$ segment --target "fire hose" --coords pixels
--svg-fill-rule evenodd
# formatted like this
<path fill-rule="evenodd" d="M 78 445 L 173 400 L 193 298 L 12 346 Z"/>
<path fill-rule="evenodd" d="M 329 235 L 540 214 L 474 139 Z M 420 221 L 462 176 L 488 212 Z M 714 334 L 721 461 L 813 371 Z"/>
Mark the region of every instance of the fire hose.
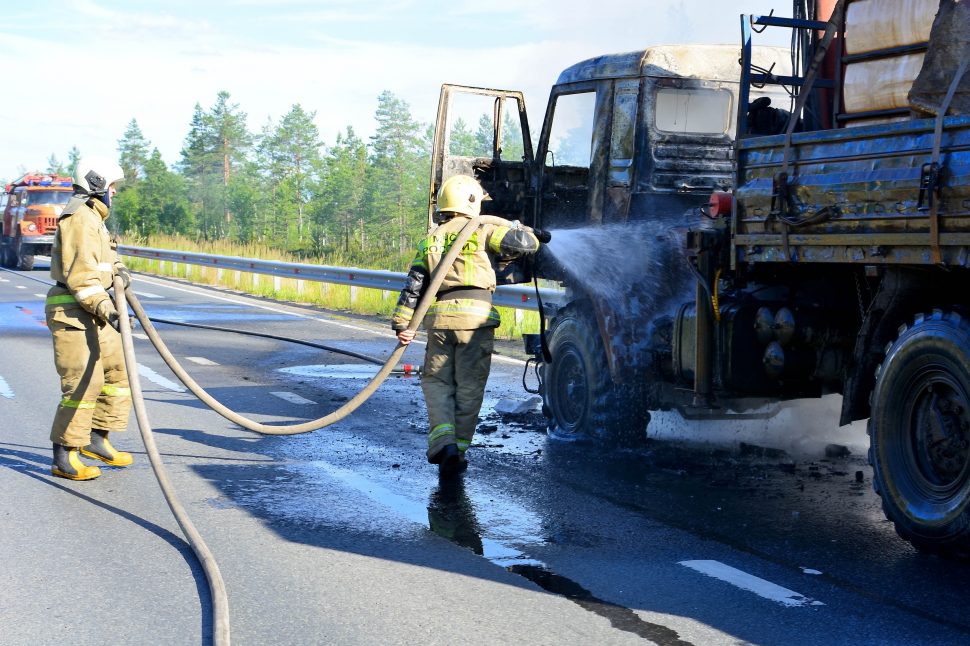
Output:
<path fill-rule="evenodd" d="M 230 642 L 228 599 L 225 584 L 213 555 L 192 523 L 174 491 L 154 441 L 140 386 L 128 312 L 129 305 L 157 351 L 171 370 L 194 395 L 223 417 L 247 430 L 266 435 L 295 435 L 318 430 L 342 420 L 366 401 L 393 370 L 406 348 L 400 342 L 371 381 L 356 395 L 338 409 L 319 419 L 292 425 L 267 425 L 248 419 L 223 405 L 201 388 L 181 366 L 161 339 L 135 295 L 125 288 L 117 275 L 114 279 L 114 301 L 118 312 L 124 354 L 136 417 L 149 460 L 167 503 L 204 570 L 210 590 L 212 609 L 212 641 L 217 646 L 227 646 Z M 415 331 L 433 302 L 448 271 L 472 234 L 483 224 L 508 226 L 508 220 L 493 216 L 477 216 L 463 226 L 431 277 L 429 285 L 416 307 L 407 329 Z"/>

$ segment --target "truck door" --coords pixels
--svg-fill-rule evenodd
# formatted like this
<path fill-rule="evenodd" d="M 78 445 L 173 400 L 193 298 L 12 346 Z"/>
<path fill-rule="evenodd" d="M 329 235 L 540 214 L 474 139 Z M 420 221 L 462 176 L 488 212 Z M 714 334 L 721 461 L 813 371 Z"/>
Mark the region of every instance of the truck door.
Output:
<path fill-rule="evenodd" d="M 432 227 L 438 189 L 443 181 L 454 175 L 465 174 L 476 178 L 492 199 L 483 203 L 483 213 L 519 220 L 527 224 L 534 224 L 535 192 L 532 169 L 534 156 L 523 94 L 519 92 L 444 84 L 441 89 L 434 135 L 429 200 L 428 227 Z"/>
<path fill-rule="evenodd" d="M 609 132 L 610 124 L 611 82 L 607 80 L 553 86 L 543 125 L 538 154 L 540 181 L 539 227 L 567 228 L 602 222 L 605 198 L 607 163 L 610 144 Z"/>

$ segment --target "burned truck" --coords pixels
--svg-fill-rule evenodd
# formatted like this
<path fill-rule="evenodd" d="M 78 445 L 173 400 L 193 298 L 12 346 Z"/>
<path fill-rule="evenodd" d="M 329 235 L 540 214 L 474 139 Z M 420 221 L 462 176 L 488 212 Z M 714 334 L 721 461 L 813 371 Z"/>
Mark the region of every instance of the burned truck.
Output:
<path fill-rule="evenodd" d="M 594 261 L 571 267 L 570 253 L 540 258 L 532 273 L 565 284 L 568 301 L 552 314 L 541 372 L 544 408 L 555 431 L 630 442 L 644 438 L 651 411 L 676 410 L 688 416 L 728 417 L 755 402 L 842 395 L 841 425 L 868 418 L 874 486 L 899 534 L 922 550 L 965 556 L 970 550 L 970 299 L 963 290 L 970 266 L 970 120 L 970 79 L 963 80 L 968 56 L 954 44 L 954 32 L 970 42 L 970 15 L 959 2 L 884 0 L 838 1 L 824 17 L 741 17 L 742 47 L 663 47 L 587 60 L 565 70 L 553 87 L 534 153 L 521 93 L 444 85 L 437 122 L 430 195 L 452 173 L 474 174 L 493 197 L 485 211 L 553 231 L 553 243 L 585 229 L 602 233 L 594 249 L 569 247 L 573 254 L 591 253 Z M 462 103 L 474 98 L 490 101 L 491 109 L 479 121 L 480 155 L 455 145 L 467 123 Z M 766 27 L 795 30 L 792 52 L 753 47 L 751 34 Z M 914 16 L 903 30 L 888 23 Z"/>

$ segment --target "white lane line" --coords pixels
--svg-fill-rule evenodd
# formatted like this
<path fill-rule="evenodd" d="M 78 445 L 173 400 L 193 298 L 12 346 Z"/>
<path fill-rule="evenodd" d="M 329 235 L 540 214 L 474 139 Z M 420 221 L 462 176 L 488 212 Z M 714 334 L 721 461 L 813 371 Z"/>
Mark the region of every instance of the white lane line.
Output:
<path fill-rule="evenodd" d="M 172 381 L 158 374 L 158 373 L 144 365 L 139 364 L 138 369 L 139 375 L 140 375 L 160 386 L 176 392 L 186 392 L 186 389 L 179 384 Z"/>
<path fill-rule="evenodd" d="M 0 377 L 0 396 L 10 399 L 14 399 L 14 393 L 3 377 Z"/>
<path fill-rule="evenodd" d="M 164 296 L 139 290 L 133 290 L 136 295 L 142 297 L 153 299 L 164 299 Z"/>
<path fill-rule="evenodd" d="M 199 365 L 212 366 L 216 366 L 220 364 L 203 357 L 184 357 L 189 361 L 190 361 Z"/>
<path fill-rule="evenodd" d="M 9 280 L 4 278 L 0 278 L 0 282 L 10 282 Z"/>
<path fill-rule="evenodd" d="M 247 306 L 272 312 L 310 320 L 367 333 L 378 336 L 383 336 L 383 334 L 373 329 L 338 322 L 323 318 L 285 310 L 269 306 L 233 298 L 225 297 L 199 291 L 166 284 L 148 281 L 151 284 L 161 287 L 223 301 Z M 520 365 L 524 365 L 525 361 L 501 355 L 493 355 L 493 360 Z M 412 343 L 419 345 L 426 345 L 424 340 L 415 339 Z M 394 340 L 390 333 L 386 333 L 390 340 Z"/>
<path fill-rule="evenodd" d="M 744 590 L 752 592 L 762 597 L 789 607 L 816 606 L 825 604 L 807 597 L 796 592 L 754 576 L 715 560 L 690 560 L 679 562 L 679 564 L 711 577 L 721 580 Z"/>
<path fill-rule="evenodd" d="M 41 294 L 35 293 L 34 296 L 39 298 L 46 299 L 46 294 Z"/>
<path fill-rule="evenodd" d="M 18 285 L 15 287 L 18 289 L 27 289 L 26 286 Z"/>
<path fill-rule="evenodd" d="M 316 402 L 302 397 L 294 393 L 288 392 L 271 392 L 271 394 L 293 404 L 306 405 L 315 405 Z"/>
<path fill-rule="evenodd" d="M 137 338 L 143 340 L 149 340 L 148 336 L 142 333 L 138 333 L 132 332 L 132 337 Z"/>

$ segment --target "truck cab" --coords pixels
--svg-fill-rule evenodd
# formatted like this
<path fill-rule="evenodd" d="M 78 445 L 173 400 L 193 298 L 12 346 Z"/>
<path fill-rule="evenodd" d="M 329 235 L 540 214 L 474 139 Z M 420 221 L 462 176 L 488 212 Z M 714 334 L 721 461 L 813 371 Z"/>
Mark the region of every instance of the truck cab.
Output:
<path fill-rule="evenodd" d="M 6 203 L 3 208 L 2 230 L 0 234 L 0 261 L 4 267 L 32 270 L 35 255 L 50 255 L 58 218 L 73 193 L 71 178 L 48 174 L 30 173 L 5 186 Z"/>
<path fill-rule="evenodd" d="M 650 416 L 642 389 L 653 366 L 651 354 L 644 351 L 655 331 L 650 321 L 695 284 L 683 256 L 683 233 L 705 221 L 700 209 L 714 191 L 730 191 L 734 180 L 734 141 L 740 94 L 740 47 L 725 45 L 662 46 L 588 59 L 566 68 L 552 87 L 535 149 L 522 93 L 445 84 L 441 90 L 433 150 L 428 220 L 431 227 L 438 187 L 453 174 L 476 176 L 493 200 L 483 203 L 483 212 L 553 231 L 556 247 L 570 239 L 570 230 L 598 230 L 609 256 L 572 263 L 570 258 L 541 253 L 531 272 L 509 272 L 507 279 L 517 282 L 536 276 L 564 283 L 569 301 L 554 314 L 549 336 L 553 360 L 543 366 L 542 395 L 553 429 L 561 434 L 642 435 Z M 790 75 L 792 57 L 787 49 L 757 46 L 751 54 L 753 64 L 774 74 Z M 789 96 L 781 89 L 752 90 L 753 97 L 767 96 L 776 107 L 789 105 Z M 573 244 L 572 254 L 589 252 Z"/>

